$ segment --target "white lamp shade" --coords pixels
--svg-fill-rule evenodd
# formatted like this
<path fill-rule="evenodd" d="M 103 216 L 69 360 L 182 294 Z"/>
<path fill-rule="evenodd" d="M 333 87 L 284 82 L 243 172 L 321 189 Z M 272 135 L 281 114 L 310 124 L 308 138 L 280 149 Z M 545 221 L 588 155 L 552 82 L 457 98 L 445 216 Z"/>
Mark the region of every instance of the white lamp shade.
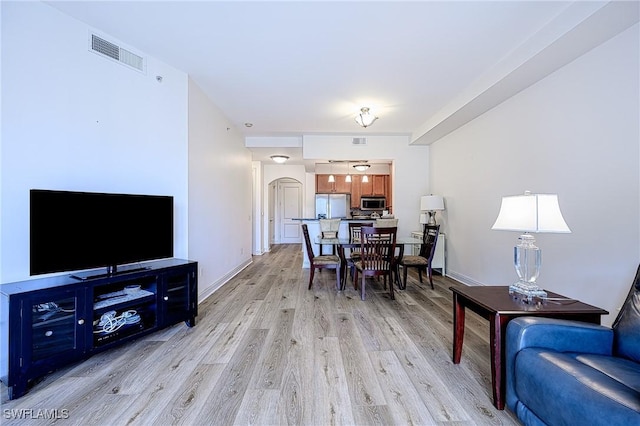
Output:
<path fill-rule="evenodd" d="M 434 195 L 430 195 L 426 196 L 422 196 L 420 200 L 420 211 L 430 211 L 443 210 L 445 209 L 444 204 L 444 200 L 442 196 Z"/>
<path fill-rule="evenodd" d="M 511 196 L 503 197 L 500 210 L 492 229 L 524 232 L 543 233 L 569 233 L 571 232 L 562 215 L 559 206 L 557 194 L 526 194 L 525 195 Z"/>

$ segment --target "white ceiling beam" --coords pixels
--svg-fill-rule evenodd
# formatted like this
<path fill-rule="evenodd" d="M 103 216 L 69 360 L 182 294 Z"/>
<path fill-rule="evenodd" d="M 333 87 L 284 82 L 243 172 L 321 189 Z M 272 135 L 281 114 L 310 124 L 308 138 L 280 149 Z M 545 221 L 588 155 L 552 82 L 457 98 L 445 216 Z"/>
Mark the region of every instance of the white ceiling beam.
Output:
<path fill-rule="evenodd" d="M 557 17 L 499 63 L 458 97 L 412 133 L 410 144 L 421 145 L 429 145 L 443 137 L 528 87 L 635 24 L 639 21 L 639 2 L 633 2 L 612 1 L 612 2 L 574 2 Z"/>

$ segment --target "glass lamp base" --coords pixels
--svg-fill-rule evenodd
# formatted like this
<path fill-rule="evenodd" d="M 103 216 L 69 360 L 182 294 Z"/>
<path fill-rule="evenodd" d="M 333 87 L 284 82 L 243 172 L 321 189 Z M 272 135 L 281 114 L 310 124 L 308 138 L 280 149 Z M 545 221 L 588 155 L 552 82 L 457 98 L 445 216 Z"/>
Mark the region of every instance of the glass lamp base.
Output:
<path fill-rule="evenodd" d="M 532 302 L 534 298 L 543 299 L 547 297 L 547 293 L 539 287 L 534 283 L 528 283 L 523 281 L 519 281 L 509 286 L 509 294 L 513 296 L 518 299 L 528 302 Z"/>

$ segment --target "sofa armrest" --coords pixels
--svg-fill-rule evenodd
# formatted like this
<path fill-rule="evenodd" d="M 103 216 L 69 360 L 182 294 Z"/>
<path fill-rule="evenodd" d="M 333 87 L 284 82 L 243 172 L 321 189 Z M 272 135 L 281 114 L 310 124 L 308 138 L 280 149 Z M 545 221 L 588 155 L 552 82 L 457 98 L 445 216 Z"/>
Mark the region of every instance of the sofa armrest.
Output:
<path fill-rule="evenodd" d="M 514 378 L 515 370 L 515 359 L 518 352 L 524 348 L 531 347 L 548 348 L 560 352 L 572 352 L 611 355 L 613 343 L 613 332 L 610 328 L 598 325 L 575 321 L 536 317 L 522 317 L 511 320 L 508 325 L 505 338 L 506 350 L 505 356 L 506 366 L 506 403 L 508 408 L 515 412 L 517 400 Z"/>
<path fill-rule="evenodd" d="M 507 327 L 506 340 L 507 348 L 511 347 L 514 354 L 525 347 L 539 347 L 552 349 L 561 352 L 573 352 L 611 355 L 613 340 L 613 331 L 607 327 L 583 322 L 537 317 L 521 317 L 510 321 Z"/>

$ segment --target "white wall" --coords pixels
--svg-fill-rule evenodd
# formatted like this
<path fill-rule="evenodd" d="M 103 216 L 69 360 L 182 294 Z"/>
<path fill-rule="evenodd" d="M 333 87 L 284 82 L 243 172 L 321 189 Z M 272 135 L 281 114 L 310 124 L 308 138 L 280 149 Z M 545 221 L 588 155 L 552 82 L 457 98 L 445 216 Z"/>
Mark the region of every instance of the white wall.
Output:
<path fill-rule="evenodd" d="M 499 210 L 501 196 L 518 194 L 526 191 L 558 194 L 561 209 L 572 234 L 537 234 L 536 238 L 543 251 L 543 265 L 539 281 L 542 287 L 605 308 L 612 314 L 603 321 L 610 324 L 628 291 L 640 258 L 640 211 L 639 58 L 639 29 L 636 25 L 476 119 L 431 146 L 431 175 L 433 192 L 446 196 L 447 209 L 441 217 L 447 237 L 448 272 L 462 281 L 491 285 L 508 285 L 516 278 L 512 263 L 512 247 L 516 242 L 518 233 L 490 230 Z"/>
<path fill-rule="evenodd" d="M 187 257 L 187 75 L 151 57 L 147 57 L 147 73 L 143 74 L 87 51 L 89 27 L 40 2 L 2 2 L 2 84 L 1 177 L 0 282 L 6 282 L 29 278 L 29 188 L 173 195 L 175 202 L 175 257 Z M 163 75 L 163 83 L 156 82 L 155 75 Z"/>
<path fill-rule="evenodd" d="M 251 157 L 241 137 L 219 110 L 186 75 L 123 43 L 128 49 L 147 57 L 147 73 L 139 73 L 88 51 L 88 27 L 42 3 L 12 3 L 2 2 L 2 66 L 1 225 L 0 279 L 2 283 L 29 278 L 29 225 L 28 196 L 30 188 L 59 189 L 173 195 L 175 204 L 175 256 L 199 261 L 199 300 L 203 299 L 251 261 L 252 190 Z M 156 81 L 157 74 L 163 76 L 162 84 Z M 105 38 L 119 42 L 105 34 Z"/>
<path fill-rule="evenodd" d="M 243 138 L 218 108 L 213 104 L 193 81 L 189 81 L 189 258 L 199 261 L 199 300 L 202 300 L 251 262 L 252 224 L 253 217 L 252 206 L 252 166 L 250 153 L 244 146 Z"/>

